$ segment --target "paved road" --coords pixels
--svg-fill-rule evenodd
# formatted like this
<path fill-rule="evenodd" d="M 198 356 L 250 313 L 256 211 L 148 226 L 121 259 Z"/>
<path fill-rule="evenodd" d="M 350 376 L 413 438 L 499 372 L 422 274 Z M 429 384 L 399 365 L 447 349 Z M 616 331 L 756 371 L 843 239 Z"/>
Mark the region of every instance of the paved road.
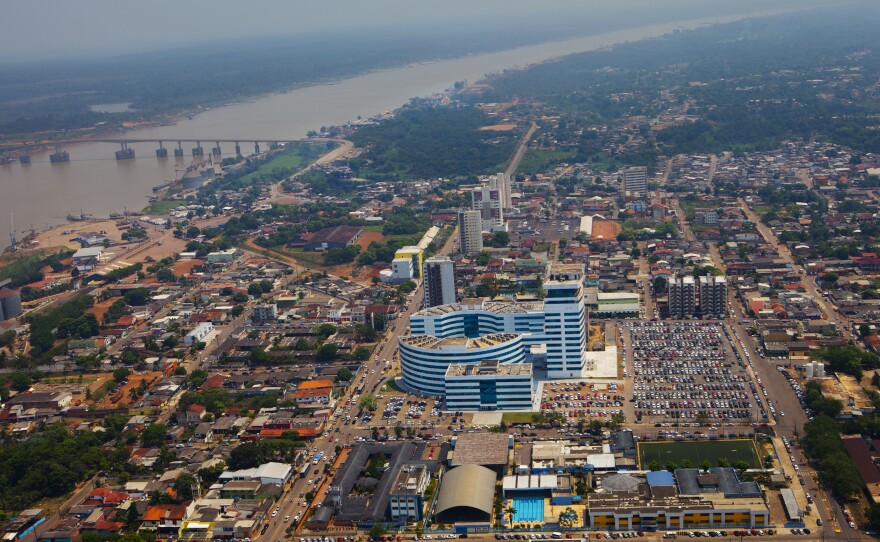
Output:
<path fill-rule="evenodd" d="M 826 319 L 833 323 L 841 332 L 844 339 L 848 341 L 854 339 L 849 327 L 849 323 L 824 299 L 815 282 L 796 261 L 785 244 L 781 243 L 772 230 L 762 223 L 756 214 L 742 198 L 738 198 L 738 202 L 750 221 L 754 223 L 766 242 L 774 247 L 781 258 L 785 260 L 790 266 L 795 271 L 801 276 L 801 282 L 809 294 L 815 301 L 824 314 Z"/>
<path fill-rule="evenodd" d="M 803 435 L 803 427 L 808 419 L 788 381 L 776 367 L 777 362 L 760 357 L 759 346 L 738 321 L 730 320 L 727 325 L 736 332 L 734 338 L 739 337 L 743 342 L 753 361 L 754 372 L 762 381 L 778 412 L 786 413 L 776 420 L 774 429 L 779 437 L 784 436 L 791 442 L 797 442 L 795 434 Z M 807 462 L 805 456 L 797 446 L 792 446 L 792 455 L 800 470 L 795 471 L 790 458 L 778 440 L 777 447 L 781 462 L 787 474 L 792 475 L 794 490 L 801 501 L 802 491 L 810 492 L 817 501 L 812 507 L 825 524 L 826 534 L 829 539 L 842 540 L 857 539 L 862 536 L 859 532 L 848 527 L 839 506 L 827 493 L 814 483 L 816 475 L 813 469 Z M 808 526 L 815 527 L 816 514 L 806 517 Z M 800 475 L 806 483 L 802 486 L 798 483 L 796 475 Z M 833 529 L 840 529 L 842 533 L 835 533 Z"/>
<path fill-rule="evenodd" d="M 332 141 L 340 143 L 338 147 L 325 154 L 304 168 L 292 175 L 289 179 L 293 179 L 309 171 L 315 167 L 336 161 L 350 155 L 354 149 L 354 145 L 351 141 L 340 139 L 316 139 L 313 141 Z M 280 203 L 293 203 L 299 200 L 294 195 L 284 192 L 281 184 L 285 181 L 281 181 L 270 186 L 270 196 L 268 201 Z"/>
<path fill-rule="evenodd" d="M 362 372 L 337 401 L 337 413 L 330 419 L 325 435 L 316 439 L 312 444 L 308 473 L 305 478 L 294 478 L 277 503 L 279 508 L 275 517 L 266 519 L 268 526 L 265 533 L 251 538 L 275 542 L 284 539 L 286 529 L 292 525 L 296 515 L 304 516 L 307 509 L 304 494 L 309 492 L 316 493 L 315 503 L 322 502 L 330 477 L 323 479 L 324 464 L 329 461 L 323 458 L 335 456 L 337 446 L 352 444 L 359 437 L 369 437 L 370 430 L 358 422 L 358 401 L 364 395 L 378 392 L 382 383 L 399 371 L 396 353 L 398 337 L 406 334 L 410 315 L 421 307 L 423 300 L 423 288 L 421 284 L 410 296 L 406 310 L 399 313 L 394 320 L 389 321 L 389 327 L 371 359 L 364 363 Z M 446 255 L 454 251 L 458 241 L 456 227 L 438 254 Z M 323 451 L 323 457 L 315 466 L 314 455 Z M 385 371 L 385 359 L 391 362 L 390 370 Z M 363 393 L 356 392 L 363 380 Z M 352 417 L 349 422 L 344 421 L 346 416 Z M 284 520 L 289 515 L 289 521 Z"/>
<path fill-rule="evenodd" d="M 530 139 L 539 126 L 533 121 L 529 128 L 520 141 L 514 155 L 505 171 L 505 173 L 512 177 L 519 165 L 527 149 L 527 144 Z"/>

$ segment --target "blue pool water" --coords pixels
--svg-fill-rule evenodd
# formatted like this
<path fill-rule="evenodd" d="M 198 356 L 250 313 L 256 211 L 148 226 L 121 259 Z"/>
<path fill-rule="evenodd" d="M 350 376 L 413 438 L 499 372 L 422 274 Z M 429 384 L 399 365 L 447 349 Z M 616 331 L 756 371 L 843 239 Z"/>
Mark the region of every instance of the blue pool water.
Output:
<path fill-rule="evenodd" d="M 544 518 L 544 501 L 543 497 L 515 497 L 512 504 L 516 512 L 513 516 L 514 523 L 521 522 L 543 522 Z"/>

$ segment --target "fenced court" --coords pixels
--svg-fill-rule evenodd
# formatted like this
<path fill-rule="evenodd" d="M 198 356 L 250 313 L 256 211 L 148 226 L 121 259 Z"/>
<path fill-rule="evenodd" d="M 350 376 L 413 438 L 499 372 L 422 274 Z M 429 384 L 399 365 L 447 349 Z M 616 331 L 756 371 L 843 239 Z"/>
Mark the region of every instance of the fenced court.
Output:
<path fill-rule="evenodd" d="M 751 468 L 759 468 L 761 464 L 759 453 L 753 441 L 748 439 L 725 440 L 644 442 L 637 443 L 639 465 L 641 469 L 647 469 L 651 462 L 658 461 L 663 469 L 669 461 L 680 467 L 685 461 L 689 461 L 693 467 L 699 467 L 705 460 L 711 462 L 713 467 L 718 465 L 718 458 L 725 458 L 731 467 L 737 461 L 745 461 Z"/>

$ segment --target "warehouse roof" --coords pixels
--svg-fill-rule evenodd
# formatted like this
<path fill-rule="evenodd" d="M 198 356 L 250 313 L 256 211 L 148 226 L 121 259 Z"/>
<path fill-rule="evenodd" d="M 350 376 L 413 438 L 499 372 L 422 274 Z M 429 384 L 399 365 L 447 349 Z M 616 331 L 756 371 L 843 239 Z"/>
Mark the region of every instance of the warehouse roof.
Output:
<path fill-rule="evenodd" d="M 478 510 L 486 514 L 491 514 L 493 507 L 496 476 L 492 470 L 478 465 L 464 465 L 447 471 L 444 477 L 438 495 L 435 513 L 438 514 L 454 508 L 469 508 Z"/>
<path fill-rule="evenodd" d="M 459 435 L 456 439 L 452 461 L 452 466 L 471 464 L 478 465 L 506 465 L 508 461 L 509 449 L 509 435 L 500 433 L 469 433 Z"/>

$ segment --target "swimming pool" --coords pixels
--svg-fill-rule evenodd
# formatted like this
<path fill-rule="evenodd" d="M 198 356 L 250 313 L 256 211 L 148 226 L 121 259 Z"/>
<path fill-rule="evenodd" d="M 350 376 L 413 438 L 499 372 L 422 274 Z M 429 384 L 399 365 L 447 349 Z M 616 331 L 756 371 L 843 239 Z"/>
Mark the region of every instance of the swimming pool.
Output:
<path fill-rule="evenodd" d="M 512 504 L 516 512 L 513 516 L 514 523 L 521 522 L 543 522 L 544 518 L 544 501 L 543 497 L 516 497 L 512 499 Z"/>

